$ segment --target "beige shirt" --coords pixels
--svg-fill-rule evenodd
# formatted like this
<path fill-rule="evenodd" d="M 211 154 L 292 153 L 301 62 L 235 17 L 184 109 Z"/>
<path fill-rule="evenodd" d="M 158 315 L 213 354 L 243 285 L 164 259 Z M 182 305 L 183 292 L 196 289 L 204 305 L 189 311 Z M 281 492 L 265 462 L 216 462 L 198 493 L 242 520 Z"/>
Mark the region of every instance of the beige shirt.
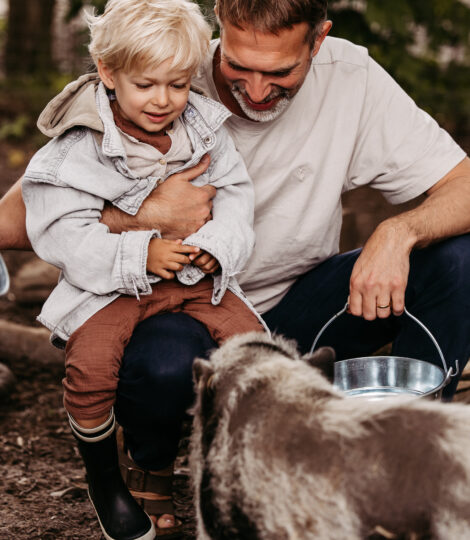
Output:
<path fill-rule="evenodd" d="M 279 118 L 267 123 L 258 123 L 232 115 L 225 124 L 245 162 L 255 187 L 256 206 L 255 213 L 256 242 L 254 252 L 239 281 L 251 301 L 260 312 L 265 312 L 278 303 L 298 277 L 338 252 L 342 216 L 341 193 L 367 184 L 380 190 L 391 203 L 401 203 L 420 195 L 434 184 L 465 157 L 465 153 L 437 123 L 414 103 L 382 68 L 368 56 L 367 50 L 344 40 L 328 37 L 315 58 L 304 84 L 287 109 Z M 213 98 L 219 99 L 212 77 L 212 58 L 219 41 L 213 41 L 211 48 L 212 54 L 194 82 Z"/>
<path fill-rule="evenodd" d="M 191 159 L 193 152 L 192 146 L 186 131 L 179 118 L 174 121 L 172 129 L 168 133 L 171 139 L 171 147 L 165 155 L 155 147 L 137 140 L 137 139 L 118 128 L 121 135 L 122 142 L 126 153 L 128 166 L 133 173 L 142 178 L 151 176 L 158 177 L 163 177 L 168 173 L 177 168 L 180 167 Z"/>

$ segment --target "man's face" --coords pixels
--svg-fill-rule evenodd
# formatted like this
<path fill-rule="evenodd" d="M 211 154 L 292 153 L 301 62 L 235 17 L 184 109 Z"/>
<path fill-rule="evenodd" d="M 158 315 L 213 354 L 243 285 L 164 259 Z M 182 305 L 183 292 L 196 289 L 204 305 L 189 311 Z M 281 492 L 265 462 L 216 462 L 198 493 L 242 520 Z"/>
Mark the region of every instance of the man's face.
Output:
<path fill-rule="evenodd" d="M 297 24 L 290 28 L 281 30 L 277 35 L 270 33 L 263 33 L 250 28 L 240 29 L 228 23 L 224 23 L 221 35 L 221 54 L 220 71 L 233 96 L 243 112 L 249 119 L 262 122 L 271 120 L 280 115 L 301 87 L 308 72 L 311 62 L 329 28 L 324 35 L 318 39 L 313 51 L 305 40 L 309 28 L 306 23 Z"/>

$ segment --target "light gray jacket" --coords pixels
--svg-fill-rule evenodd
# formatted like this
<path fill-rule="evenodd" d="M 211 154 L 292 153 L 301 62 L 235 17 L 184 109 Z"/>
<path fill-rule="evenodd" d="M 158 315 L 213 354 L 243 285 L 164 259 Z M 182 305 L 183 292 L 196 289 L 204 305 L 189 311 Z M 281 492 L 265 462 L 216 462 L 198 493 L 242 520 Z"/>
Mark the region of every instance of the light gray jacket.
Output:
<path fill-rule="evenodd" d="M 52 342 L 59 346 L 91 316 L 122 294 L 139 296 L 151 293 L 152 285 L 162 279 L 146 271 L 147 252 L 150 239 L 161 236 L 158 230 L 132 231 L 114 234 L 99 220 L 106 200 L 128 214 L 135 215 L 150 192 L 171 173 L 167 173 L 162 177 L 137 177 L 129 169 L 120 133 L 115 125 L 105 90 L 98 85 L 96 75 L 86 75 L 69 85 L 45 109 L 37 124 L 45 134 L 56 137 L 34 155 L 25 173 L 22 188 L 27 211 L 26 220 L 27 231 L 33 248 L 39 256 L 62 270 L 60 281 L 45 303 L 38 320 L 52 331 Z M 213 219 L 187 238 L 184 243 L 200 247 L 213 255 L 220 262 L 221 270 L 214 278 L 213 304 L 218 305 L 228 287 L 254 311 L 235 280 L 235 276 L 245 266 L 254 244 L 253 222 L 254 196 L 252 185 L 243 161 L 222 124 L 230 114 L 225 107 L 192 91 L 181 119 L 193 147 L 193 157 L 179 168 L 171 170 L 172 174 L 197 164 L 205 153 L 210 153 L 211 163 L 207 171 L 192 182 L 196 185 L 210 184 L 218 189 L 213 204 Z M 195 265 L 187 265 L 176 277 L 185 285 L 195 284 L 205 275 Z"/>

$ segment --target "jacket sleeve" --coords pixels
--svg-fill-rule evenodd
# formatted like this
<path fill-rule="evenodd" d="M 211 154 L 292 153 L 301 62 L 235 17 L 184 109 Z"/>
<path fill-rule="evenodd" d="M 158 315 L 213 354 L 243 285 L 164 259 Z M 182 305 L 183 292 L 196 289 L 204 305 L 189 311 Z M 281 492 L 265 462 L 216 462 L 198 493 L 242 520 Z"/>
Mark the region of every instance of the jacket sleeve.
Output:
<path fill-rule="evenodd" d="M 151 238 L 160 235 L 157 230 L 124 232 L 120 234 L 110 234 L 108 227 L 99 222 L 104 204 L 104 199 L 70 187 L 44 181 L 33 174 L 28 177 L 28 170 L 24 177 L 22 186 L 23 196 L 26 207 L 26 226 L 28 235 L 34 250 L 42 259 L 61 269 L 67 281 L 78 288 L 100 295 L 116 292 L 129 295 L 150 294 L 151 288 L 146 271 L 148 245 Z"/>
<path fill-rule="evenodd" d="M 213 200 L 212 220 L 208 222 L 195 233 L 185 239 L 184 244 L 197 246 L 213 255 L 218 261 L 222 271 L 214 277 L 214 284 L 213 303 L 218 304 L 224 295 L 230 278 L 241 272 L 245 266 L 251 254 L 254 244 L 253 218 L 254 214 L 254 189 L 245 165 L 226 129 L 222 126 L 217 132 L 217 142 L 211 153 L 211 164 L 208 170 L 209 184 L 218 189 Z M 182 271 L 178 272 L 178 279 L 185 284 L 193 284 L 204 276 L 201 270 L 189 264 Z"/>

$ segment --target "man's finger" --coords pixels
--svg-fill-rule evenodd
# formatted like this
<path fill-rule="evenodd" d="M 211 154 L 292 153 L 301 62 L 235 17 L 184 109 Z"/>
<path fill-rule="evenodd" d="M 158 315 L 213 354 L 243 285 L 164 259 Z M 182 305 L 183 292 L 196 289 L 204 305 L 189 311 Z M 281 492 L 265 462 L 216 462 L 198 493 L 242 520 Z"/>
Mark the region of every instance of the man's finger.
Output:
<path fill-rule="evenodd" d="M 202 174 L 208 169 L 210 162 L 210 156 L 207 154 L 203 156 L 198 164 L 180 173 L 176 173 L 175 176 L 178 176 L 182 180 L 190 182 Z"/>
<path fill-rule="evenodd" d="M 391 300 L 390 296 L 383 295 L 377 297 L 376 302 L 376 310 L 378 318 L 388 318 L 391 313 Z"/>
<path fill-rule="evenodd" d="M 351 290 L 350 293 L 348 303 L 349 307 L 349 311 L 352 315 L 357 316 L 362 316 L 363 312 L 362 303 L 362 295 L 354 290 Z"/>
<path fill-rule="evenodd" d="M 214 186 L 207 184 L 205 185 L 200 187 L 200 189 L 206 191 L 211 199 L 213 199 L 214 198 L 216 193 L 216 189 Z M 208 201 L 210 202 L 208 203 L 211 210 L 212 210 L 212 201 Z"/>
<path fill-rule="evenodd" d="M 402 314 L 404 310 L 405 305 L 404 298 L 404 291 L 394 290 L 396 291 L 392 291 L 391 299 L 391 303 L 392 311 L 395 316 L 398 316 Z"/>

